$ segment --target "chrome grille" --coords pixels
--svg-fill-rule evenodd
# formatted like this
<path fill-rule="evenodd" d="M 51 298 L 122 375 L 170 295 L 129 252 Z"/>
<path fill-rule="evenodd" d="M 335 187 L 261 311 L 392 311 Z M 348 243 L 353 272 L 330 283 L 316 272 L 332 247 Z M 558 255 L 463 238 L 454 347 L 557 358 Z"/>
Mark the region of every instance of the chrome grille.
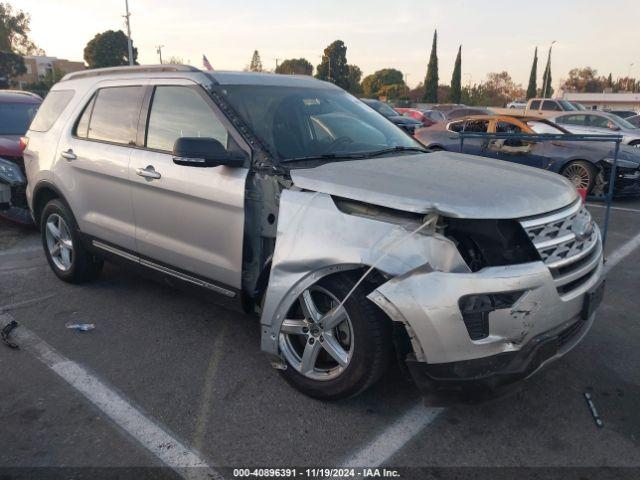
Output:
<path fill-rule="evenodd" d="M 599 230 L 592 220 L 589 211 L 578 201 L 559 212 L 521 220 L 520 222 L 545 264 L 549 267 L 554 278 L 559 292 L 563 295 L 567 294 L 589 281 L 601 261 L 602 251 Z"/>

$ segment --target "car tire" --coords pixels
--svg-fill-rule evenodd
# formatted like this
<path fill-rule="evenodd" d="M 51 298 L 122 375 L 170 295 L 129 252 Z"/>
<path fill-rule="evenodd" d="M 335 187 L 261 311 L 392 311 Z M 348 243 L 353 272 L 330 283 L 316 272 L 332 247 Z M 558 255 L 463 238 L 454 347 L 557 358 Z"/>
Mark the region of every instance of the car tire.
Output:
<path fill-rule="evenodd" d="M 68 206 L 62 201 L 55 199 L 47 203 L 43 209 L 40 221 L 41 236 L 46 258 L 51 268 L 58 278 L 69 283 L 79 284 L 96 279 L 100 274 L 104 264 L 103 260 L 94 256 L 82 243 L 78 230 L 77 224 Z"/>
<path fill-rule="evenodd" d="M 314 329 L 318 324 L 322 327 L 322 318 L 314 323 L 309 322 L 303 306 L 307 293 L 320 315 L 326 314 L 348 295 L 359 276 L 347 274 L 339 274 L 323 279 L 303 292 L 289 309 L 279 336 L 280 350 L 288 366 L 281 373 L 287 382 L 303 393 L 311 397 L 324 400 L 336 400 L 355 396 L 373 385 L 384 374 L 392 356 L 392 327 L 390 319 L 372 302 L 366 298 L 372 284 L 361 284 L 349 297 L 344 305 L 345 318 L 330 331 L 326 324 L 320 333 Z M 308 349 L 314 348 L 318 349 L 317 360 L 313 360 L 312 371 L 302 365 Z M 345 365 L 340 365 L 330 353 L 340 349 L 335 347 L 336 341 L 348 360 Z M 303 316 L 308 332 L 289 333 L 298 321 Z"/>
<path fill-rule="evenodd" d="M 563 176 L 573 183 L 576 188 L 586 188 L 587 193 L 591 193 L 594 186 L 597 174 L 598 173 L 596 167 L 587 161 L 577 160 L 578 161 L 573 161 L 564 166 L 561 172 Z"/>

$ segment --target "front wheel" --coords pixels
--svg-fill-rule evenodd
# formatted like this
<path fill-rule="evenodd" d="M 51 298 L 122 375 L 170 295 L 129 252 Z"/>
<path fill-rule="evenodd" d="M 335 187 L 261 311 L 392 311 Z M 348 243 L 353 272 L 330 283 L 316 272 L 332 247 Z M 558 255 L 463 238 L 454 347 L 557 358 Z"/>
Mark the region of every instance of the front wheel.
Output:
<path fill-rule="evenodd" d="M 389 363 L 391 351 L 391 321 L 366 296 L 367 292 L 362 285 L 357 288 L 342 307 L 338 308 L 341 300 L 349 293 L 357 278 L 349 275 L 337 275 L 322 280 L 304 291 L 290 307 L 281 327 L 279 338 L 280 350 L 288 366 L 282 373 L 286 380 L 296 388 L 307 395 L 324 400 L 333 400 L 351 397 L 365 390 L 381 377 Z"/>
<path fill-rule="evenodd" d="M 577 189 L 584 189 L 590 194 L 595 183 L 596 173 L 597 175 L 596 169 L 593 165 L 585 161 L 579 160 L 577 161 L 573 161 L 568 164 L 562 169 L 561 174 L 572 182 Z"/>
<path fill-rule="evenodd" d="M 42 242 L 47 260 L 52 270 L 61 280 L 71 283 L 82 283 L 97 278 L 102 270 L 103 264 L 102 260 L 94 257 L 82 244 L 80 240 L 75 220 L 68 207 L 59 200 L 52 200 L 44 207 L 41 219 L 41 228 Z"/>

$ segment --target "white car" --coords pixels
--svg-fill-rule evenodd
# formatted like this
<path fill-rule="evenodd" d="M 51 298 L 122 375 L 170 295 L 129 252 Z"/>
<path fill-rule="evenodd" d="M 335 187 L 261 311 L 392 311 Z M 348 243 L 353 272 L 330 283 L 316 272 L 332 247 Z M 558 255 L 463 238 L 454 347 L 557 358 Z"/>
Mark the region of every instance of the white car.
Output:
<path fill-rule="evenodd" d="M 527 105 L 527 102 L 522 100 L 517 100 L 511 102 L 507 104 L 507 108 L 514 109 L 525 109 Z"/>

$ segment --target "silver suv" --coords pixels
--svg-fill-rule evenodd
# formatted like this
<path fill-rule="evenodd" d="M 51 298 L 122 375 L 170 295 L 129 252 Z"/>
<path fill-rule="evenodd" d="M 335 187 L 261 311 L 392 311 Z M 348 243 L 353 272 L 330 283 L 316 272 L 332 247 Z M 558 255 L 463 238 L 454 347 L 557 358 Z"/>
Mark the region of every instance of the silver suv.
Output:
<path fill-rule="evenodd" d="M 484 158 L 447 152 L 430 153 L 387 119 L 336 86 L 304 76 L 200 71 L 189 66 L 127 67 L 71 73 L 51 89 L 29 131 L 25 155 L 29 203 L 51 268 L 61 280 L 77 283 L 97 278 L 105 259 L 122 260 L 203 289 L 225 301 L 260 316 L 262 347 L 287 381 L 306 394 L 327 400 L 356 395 L 379 379 L 395 353 L 408 368 L 419 388 L 435 402 L 452 394 L 493 389 L 526 377 L 575 346 L 589 329 L 603 292 L 601 236 L 572 185 L 559 175 Z"/>

